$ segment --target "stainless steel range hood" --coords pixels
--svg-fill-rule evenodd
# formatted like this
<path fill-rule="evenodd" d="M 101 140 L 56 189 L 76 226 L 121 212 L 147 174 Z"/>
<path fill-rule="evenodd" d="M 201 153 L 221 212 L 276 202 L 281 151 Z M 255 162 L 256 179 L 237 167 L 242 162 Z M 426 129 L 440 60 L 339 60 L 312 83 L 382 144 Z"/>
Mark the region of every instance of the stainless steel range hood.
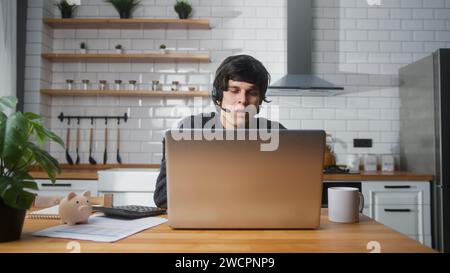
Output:
<path fill-rule="evenodd" d="M 288 74 L 269 86 L 268 95 L 279 96 L 330 96 L 339 94 L 344 88 L 335 85 L 312 74 L 312 19 L 312 0 L 287 0 L 287 54 Z"/>

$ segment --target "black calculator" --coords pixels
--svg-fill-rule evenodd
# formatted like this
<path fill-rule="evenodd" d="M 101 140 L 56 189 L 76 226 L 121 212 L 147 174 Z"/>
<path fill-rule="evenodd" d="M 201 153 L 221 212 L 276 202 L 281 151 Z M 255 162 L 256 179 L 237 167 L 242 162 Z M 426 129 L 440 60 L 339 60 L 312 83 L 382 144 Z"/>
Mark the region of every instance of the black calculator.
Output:
<path fill-rule="evenodd" d="M 166 212 L 166 209 L 155 207 L 142 206 L 134 205 L 125 205 L 127 206 L 104 207 L 93 207 L 93 211 L 97 211 L 103 213 L 108 217 L 132 219 L 155 216 L 167 213 Z"/>

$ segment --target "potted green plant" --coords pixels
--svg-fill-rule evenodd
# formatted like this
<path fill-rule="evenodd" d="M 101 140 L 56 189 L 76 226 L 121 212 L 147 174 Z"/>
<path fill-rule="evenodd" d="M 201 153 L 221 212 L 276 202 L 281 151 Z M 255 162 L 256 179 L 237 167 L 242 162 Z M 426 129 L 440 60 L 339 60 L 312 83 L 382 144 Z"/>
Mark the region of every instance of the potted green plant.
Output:
<path fill-rule="evenodd" d="M 118 44 L 115 46 L 116 52 L 118 54 L 119 54 L 123 53 L 123 49 L 122 45 Z"/>
<path fill-rule="evenodd" d="M 140 1 L 136 0 L 105 0 L 105 2 L 112 4 L 119 14 L 120 18 L 123 19 L 127 19 L 132 17 L 133 12 L 140 3 Z"/>
<path fill-rule="evenodd" d="M 81 42 L 80 45 L 80 53 L 82 54 L 86 54 L 87 52 L 87 46 L 85 42 Z"/>
<path fill-rule="evenodd" d="M 182 0 L 177 0 L 174 6 L 175 11 L 176 11 L 179 16 L 179 19 L 186 19 L 190 16 L 192 11 L 192 7 L 189 3 L 188 1 Z"/>
<path fill-rule="evenodd" d="M 70 4 L 67 0 L 61 0 L 60 2 L 56 3 L 56 5 L 60 11 L 61 13 L 61 17 L 64 19 L 73 17 L 74 13 L 78 6 L 74 4 Z"/>
<path fill-rule="evenodd" d="M 166 45 L 165 44 L 161 44 L 159 47 L 161 53 L 163 54 L 167 53 Z"/>
<path fill-rule="evenodd" d="M 43 147 L 48 141 L 53 141 L 64 147 L 64 144 L 60 137 L 50 131 L 43 126 L 40 115 L 28 112 L 24 113 L 14 111 L 18 100 L 14 97 L 0 97 L 0 223 L 0 242 L 11 241 L 19 239 L 21 235 L 26 209 L 30 208 L 36 195 L 30 191 L 38 189 L 37 184 L 29 173 L 32 167 L 39 167 L 47 173 L 52 182 L 54 182 L 56 174 L 60 172 L 60 167 L 58 161 L 49 154 Z"/>

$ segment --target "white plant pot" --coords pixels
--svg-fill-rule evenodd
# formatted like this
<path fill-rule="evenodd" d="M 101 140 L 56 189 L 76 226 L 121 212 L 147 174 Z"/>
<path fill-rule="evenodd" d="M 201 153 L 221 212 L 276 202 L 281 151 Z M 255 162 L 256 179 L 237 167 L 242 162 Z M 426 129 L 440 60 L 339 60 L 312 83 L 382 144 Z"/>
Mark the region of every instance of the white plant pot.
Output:
<path fill-rule="evenodd" d="M 122 54 L 123 52 L 123 50 L 121 49 L 116 49 L 116 53 L 118 54 Z"/>
<path fill-rule="evenodd" d="M 80 53 L 82 54 L 86 54 L 87 52 L 87 50 L 85 49 L 80 49 Z"/>
<path fill-rule="evenodd" d="M 167 54 L 167 49 L 160 49 L 160 53 L 163 54 Z"/>

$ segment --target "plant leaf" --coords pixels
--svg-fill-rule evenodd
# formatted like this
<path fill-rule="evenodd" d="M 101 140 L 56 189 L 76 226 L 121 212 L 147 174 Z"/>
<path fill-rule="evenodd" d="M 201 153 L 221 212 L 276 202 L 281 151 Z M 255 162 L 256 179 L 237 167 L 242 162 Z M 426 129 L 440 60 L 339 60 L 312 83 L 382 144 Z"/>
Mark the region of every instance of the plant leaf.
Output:
<path fill-rule="evenodd" d="M 28 173 L 31 166 L 36 163 L 45 171 L 54 183 L 56 174 L 60 172 L 60 167 L 58 161 L 54 158 L 45 150 L 40 147 L 45 141 L 50 140 L 54 141 L 63 146 L 64 144 L 61 138 L 43 126 L 40 115 L 29 113 L 14 112 L 8 116 L 4 112 L 0 112 L 0 159 L 2 164 L 2 168 L 0 174 L 0 198 L 10 207 L 21 209 L 28 209 L 34 200 L 35 195 L 27 190 L 38 190 L 37 184 L 34 180 Z M 0 105 L 1 109 L 14 107 L 17 103 L 17 99 L 13 97 L 0 97 Z M 37 144 L 31 142 L 36 140 Z"/>
<path fill-rule="evenodd" d="M 128 11 L 131 15 L 131 13 L 140 3 L 140 1 L 134 0 L 105 0 L 105 2 L 112 4 L 119 14 L 123 11 Z"/>
<path fill-rule="evenodd" d="M 8 119 L 6 115 L 2 112 L 0 112 L 0 157 L 3 161 L 3 149 L 5 140 L 5 136 L 7 119 Z"/>
<path fill-rule="evenodd" d="M 36 161 L 39 166 L 47 173 L 50 179 L 54 182 L 56 177 L 56 174 L 60 172 L 60 166 L 58 161 L 54 158 L 46 151 L 42 149 L 35 144 L 31 142 L 27 142 L 26 145 L 33 153 Z"/>
<path fill-rule="evenodd" d="M 41 142 L 40 144 L 41 144 L 48 140 L 51 140 L 59 144 L 63 147 L 64 147 L 64 143 L 62 139 L 57 135 L 44 127 L 40 122 L 33 121 L 29 122 L 31 123 L 32 129 L 35 134 L 37 138 L 38 143 Z"/>
<path fill-rule="evenodd" d="M 41 118 L 41 116 L 37 114 L 30 112 L 26 112 L 22 114 L 29 120 L 40 120 Z"/>
<path fill-rule="evenodd" d="M 27 209 L 30 207 L 34 200 L 35 196 L 35 194 L 29 192 L 24 190 L 29 184 L 27 183 L 22 183 L 24 182 L 19 183 L 15 182 L 16 183 L 12 183 L 10 187 L 5 191 L 2 197 L 6 205 L 7 205 L 14 208 L 21 209 Z"/>
<path fill-rule="evenodd" d="M 0 111 L 4 111 L 6 108 L 11 109 L 15 109 L 15 108 L 17 104 L 17 98 L 15 97 L 9 96 L 7 97 L 0 97 Z"/>
<path fill-rule="evenodd" d="M 4 176 L 0 176 L 0 197 L 4 198 L 3 197 L 4 193 L 9 186 L 14 182 L 12 178 L 10 177 Z"/>
<path fill-rule="evenodd" d="M 20 172 L 12 177 L 0 177 L 0 185 L 1 191 L 0 191 L 2 199 L 4 200 L 5 204 L 11 207 L 19 209 L 28 209 L 31 205 L 36 195 L 25 190 L 27 189 L 38 190 L 38 186 L 34 181 L 32 177 L 25 172 Z"/>
<path fill-rule="evenodd" d="M 7 118 L 6 123 L 6 127 L 3 133 L 0 138 L 3 138 L 2 148 L 0 148 L 1 152 L 1 157 L 4 162 L 5 166 L 10 168 L 17 164 L 17 163 L 23 155 L 25 151 L 24 145 L 29 137 L 29 132 L 30 126 L 28 121 L 21 112 L 16 112 Z"/>

